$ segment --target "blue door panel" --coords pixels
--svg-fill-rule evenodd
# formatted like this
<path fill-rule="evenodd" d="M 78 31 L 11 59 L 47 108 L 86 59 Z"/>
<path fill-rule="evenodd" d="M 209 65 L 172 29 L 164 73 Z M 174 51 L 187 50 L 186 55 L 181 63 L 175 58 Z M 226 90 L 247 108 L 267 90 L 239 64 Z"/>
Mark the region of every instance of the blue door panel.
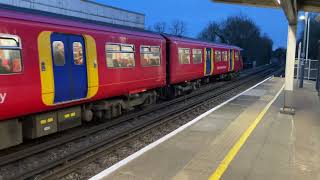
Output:
<path fill-rule="evenodd" d="M 85 49 L 85 45 L 83 37 L 79 36 L 71 35 L 69 37 L 69 46 L 72 50 L 71 57 L 71 63 L 72 81 L 72 85 L 73 99 L 81 99 L 86 97 L 87 95 L 88 84 L 87 77 L 86 57 Z M 80 43 L 82 47 L 81 57 L 82 61 L 80 63 L 76 62 L 74 52 L 78 50 L 74 49 L 74 44 L 77 44 L 75 43 Z"/>
<path fill-rule="evenodd" d="M 70 35 L 55 33 L 54 32 L 51 36 L 52 47 L 53 63 L 54 82 L 55 90 L 55 95 L 54 102 L 57 103 L 85 98 L 87 95 L 88 86 L 87 83 L 87 71 L 86 62 L 85 45 L 84 40 L 82 36 Z M 63 43 L 63 47 L 64 53 L 58 52 L 53 48 L 56 48 L 55 45 L 56 42 Z M 60 56 L 61 59 L 61 54 L 64 54 L 64 64 L 54 62 Z M 80 53 L 81 64 L 75 60 L 76 55 L 74 53 Z M 79 52 L 79 47 L 78 49 L 74 47 L 75 43 L 81 44 L 82 51 Z"/>
<path fill-rule="evenodd" d="M 211 56 L 212 51 L 211 53 L 211 48 L 206 48 L 206 56 L 207 54 L 206 61 L 206 75 L 210 75 L 211 71 L 211 60 L 212 54 Z"/>
<path fill-rule="evenodd" d="M 59 34 L 53 33 L 51 37 L 52 46 L 53 64 L 54 81 L 55 93 L 54 102 L 57 103 L 70 100 L 71 96 L 71 83 L 70 85 L 71 78 L 71 74 L 68 70 L 70 69 L 70 65 L 68 62 L 68 44 L 67 37 L 61 34 Z M 64 63 L 58 62 L 57 58 L 60 58 L 60 62 L 63 58 Z M 61 49 L 59 50 L 54 50 L 56 49 Z"/>

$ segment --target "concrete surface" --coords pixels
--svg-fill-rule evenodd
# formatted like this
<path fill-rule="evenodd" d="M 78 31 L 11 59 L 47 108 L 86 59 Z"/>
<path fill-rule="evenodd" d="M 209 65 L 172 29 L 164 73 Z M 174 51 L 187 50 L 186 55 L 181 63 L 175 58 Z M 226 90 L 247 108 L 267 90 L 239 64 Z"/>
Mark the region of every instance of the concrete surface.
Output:
<path fill-rule="evenodd" d="M 121 180 L 165 180 L 169 179 L 180 180 L 193 180 L 208 179 L 218 166 L 225 156 L 241 135 L 256 118 L 257 116 L 272 99 L 282 87 L 284 80 L 279 78 L 274 78 L 246 93 L 202 119 L 190 127 L 175 136 L 143 154 L 143 155 L 132 161 L 104 179 Z M 279 113 L 279 109 L 283 104 L 283 95 L 281 95 L 273 105 L 242 148 L 222 177 L 227 180 L 258 179 L 320 179 L 320 153 L 318 153 L 320 146 L 320 104 L 318 96 L 314 90 L 313 85 L 308 83 L 305 89 L 300 89 L 295 92 L 295 105 L 298 113 L 294 116 L 284 115 Z"/>
<path fill-rule="evenodd" d="M 224 180 L 229 180 L 233 179 L 242 180 L 270 180 L 268 179 L 277 180 L 320 180 L 320 102 L 317 93 L 314 89 L 314 82 L 306 81 L 304 89 L 296 88 L 294 92 L 294 106 L 296 109 L 296 116 L 280 114 L 279 109 L 283 104 L 283 95 L 279 97 L 272 107 L 268 112 L 261 123 L 257 127 L 254 132 L 240 151 L 229 167 L 222 178 Z"/>

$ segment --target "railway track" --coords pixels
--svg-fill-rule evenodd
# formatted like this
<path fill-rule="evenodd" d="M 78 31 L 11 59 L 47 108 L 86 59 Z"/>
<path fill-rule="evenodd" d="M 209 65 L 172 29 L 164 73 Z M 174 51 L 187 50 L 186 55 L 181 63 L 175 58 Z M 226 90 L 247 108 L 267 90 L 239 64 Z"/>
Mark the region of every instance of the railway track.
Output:
<path fill-rule="evenodd" d="M 101 153 L 111 149 L 116 146 L 127 141 L 140 134 L 169 121 L 185 113 L 191 109 L 201 106 L 201 104 L 209 99 L 218 99 L 232 94 L 232 92 L 240 88 L 244 88 L 249 85 L 253 84 L 270 74 L 272 70 L 266 70 L 263 68 L 255 72 L 250 72 L 236 80 L 227 83 L 229 84 L 221 83 L 216 85 L 208 86 L 191 94 L 173 100 L 149 107 L 141 111 L 129 114 L 113 121 L 84 129 L 80 129 L 66 136 L 62 136 L 49 142 L 45 142 L 35 145 L 30 145 L 28 148 L 0 157 L 0 173 L 4 179 L 22 179 L 35 177 L 37 175 L 60 165 L 62 166 L 41 176 L 36 179 L 55 179 L 61 177 L 71 171 L 77 164 L 90 161 L 96 158 Z M 68 153 L 63 152 L 61 149 L 70 147 Z M 34 162 L 34 160 L 42 157 L 43 161 Z M 62 152 L 55 157 L 50 157 L 52 154 Z M 86 153 L 96 151 L 85 156 Z"/>

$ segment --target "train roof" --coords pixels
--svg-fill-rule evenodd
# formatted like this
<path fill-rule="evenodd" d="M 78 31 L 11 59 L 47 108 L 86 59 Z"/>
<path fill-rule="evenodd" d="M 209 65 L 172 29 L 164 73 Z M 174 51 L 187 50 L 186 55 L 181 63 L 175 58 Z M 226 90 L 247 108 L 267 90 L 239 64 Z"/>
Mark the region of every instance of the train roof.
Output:
<path fill-rule="evenodd" d="M 1 4 L 0 9 L 0 17 L 3 17 L 13 19 L 24 20 L 33 22 L 37 22 L 57 25 L 68 26 L 78 28 L 82 28 L 96 30 L 106 31 L 125 34 L 142 36 L 147 37 L 164 39 L 159 33 L 157 33 L 138 28 L 114 24 L 98 21 L 65 15 L 57 14 L 49 12 L 25 8 L 6 5 Z"/>
<path fill-rule="evenodd" d="M 228 48 L 232 49 L 243 50 L 240 47 L 226 44 L 222 43 L 215 43 L 208 41 L 201 40 L 193 38 L 180 36 L 177 36 L 169 34 L 164 34 L 162 35 L 171 41 L 184 42 L 188 43 L 192 43 L 201 45 L 214 46 L 220 48 Z"/>

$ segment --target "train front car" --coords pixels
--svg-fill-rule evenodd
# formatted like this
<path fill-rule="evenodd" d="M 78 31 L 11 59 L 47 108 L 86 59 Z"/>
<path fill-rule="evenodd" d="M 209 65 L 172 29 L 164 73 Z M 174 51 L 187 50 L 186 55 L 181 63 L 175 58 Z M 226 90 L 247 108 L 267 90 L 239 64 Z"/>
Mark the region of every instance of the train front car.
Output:
<path fill-rule="evenodd" d="M 121 28 L 111 27 L 107 24 L 98 24 L 81 20 L 75 21 L 67 17 L 50 14 L 43 16 L 41 12 L 22 9 L 17 10 L 9 9 L 0 9 L 0 16 L 0 142 L 0 150 L 9 147 L 22 143 L 23 139 L 32 139 L 44 136 L 75 127 L 81 125 L 83 120 L 89 121 L 93 119 L 107 119 L 117 117 L 124 111 L 129 110 L 136 106 L 155 103 L 157 96 L 155 89 L 164 86 L 166 82 L 166 67 L 165 40 L 162 36 L 151 33 L 128 30 Z"/>
<path fill-rule="evenodd" d="M 214 62 L 214 71 L 213 75 L 218 77 L 222 79 L 229 79 L 237 75 L 242 69 L 242 64 L 240 56 L 240 48 L 235 46 L 231 46 L 223 44 L 214 44 L 213 52 L 214 58 L 213 56 Z"/>
<path fill-rule="evenodd" d="M 211 80 L 219 78 L 229 79 L 242 69 L 239 60 L 239 52 L 240 48 L 232 46 L 201 41 L 199 40 L 169 35 L 163 35 L 167 40 L 167 48 L 170 53 L 168 57 L 169 66 L 168 69 L 168 76 L 169 74 L 168 83 L 171 85 L 165 89 L 166 96 L 170 98 L 186 94 L 198 88 L 202 85 L 210 82 Z"/>

